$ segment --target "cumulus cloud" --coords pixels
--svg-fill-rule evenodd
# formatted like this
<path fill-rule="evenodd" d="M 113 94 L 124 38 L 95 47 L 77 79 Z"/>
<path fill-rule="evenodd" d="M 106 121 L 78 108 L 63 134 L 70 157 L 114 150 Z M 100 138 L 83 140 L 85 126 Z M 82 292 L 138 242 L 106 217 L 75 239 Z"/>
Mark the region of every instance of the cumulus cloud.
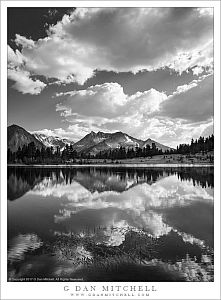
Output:
<path fill-rule="evenodd" d="M 46 84 L 39 80 L 34 80 L 31 78 L 31 74 L 30 72 L 26 70 L 25 66 L 26 62 L 26 58 L 23 56 L 19 50 L 16 50 L 15 53 L 9 45 L 8 47 L 8 78 L 15 82 L 12 86 L 12 88 L 13 88 L 24 94 L 28 94 L 27 93 L 35 95 L 40 94 L 42 90 L 46 87 Z M 28 43 L 28 39 L 26 42 L 25 39 L 20 41 L 23 45 Z M 27 45 L 28 49 L 30 47 Z"/>
<path fill-rule="evenodd" d="M 65 101 L 62 105 L 57 105 L 57 110 L 63 110 L 65 113 L 65 115 L 69 115 L 75 112 L 82 115 L 89 116 L 100 116 L 107 117 L 114 116 L 118 115 L 122 113 L 122 109 L 127 103 L 127 96 L 124 94 L 123 89 L 118 83 L 103 83 L 105 84 L 92 86 L 85 90 L 81 90 L 64 93 L 63 95 L 67 97 Z"/>
<path fill-rule="evenodd" d="M 31 134 L 37 133 L 38 134 L 42 134 L 50 136 L 56 136 L 55 132 L 57 129 L 52 130 L 50 129 L 46 129 L 45 127 L 45 129 L 33 131 L 32 132 L 30 131 Z"/>
<path fill-rule="evenodd" d="M 68 127 L 68 131 L 74 130 L 80 139 L 81 138 L 91 131 L 99 131 L 112 132 L 121 130 L 137 137 L 141 136 L 142 131 L 145 127 L 146 121 L 154 114 L 156 114 L 160 107 L 160 103 L 166 100 L 167 96 L 163 93 L 158 92 L 154 89 L 142 92 L 138 92 L 132 95 L 125 94 L 122 87 L 117 83 L 104 83 L 104 84 L 92 86 L 85 90 L 73 91 L 56 95 L 61 97 L 62 102 L 58 103 L 56 109 L 66 121 L 70 122 L 71 125 Z"/>
<path fill-rule="evenodd" d="M 192 62 L 190 56 L 201 51 L 212 38 L 213 27 L 211 15 L 207 14 L 202 14 L 200 10 L 188 8 L 103 8 L 101 9 L 77 9 L 70 17 L 68 21 L 66 18 L 52 28 L 50 32 L 61 36 L 65 33 L 81 45 L 89 46 L 94 51 L 99 52 L 99 58 L 95 59 L 100 61 L 100 68 L 111 69 L 119 71 L 135 71 L 146 68 L 152 69 L 161 67 L 171 63 L 182 54 L 189 54 L 190 66 Z"/>
<path fill-rule="evenodd" d="M 14 52 L 12 48 L 9 45 L 7 48 L 7 52 L 8 56 L 7 54 L 8 66 L 10 68 L 14 68 L 22 65 L 25 61 L 25 57 L 21 54 L 19 50 L 17 50 Z"/>
<path fill-rule="evenodd" d="M 30 94 L 35 95 L 40 94 L 45 87 L 47 85 L 39 80 L 34 80 L 31 78 L 30 77 L 30 73 L 24 70 L 22 70 L 18 68 L 13 68 L 15 69 L 8 69 L 8 78 L 16 82 L 11 86 L 15 89 L 19 91 L 24 94 Z"/>
<path fill-rule="evenodd" d="M 57 105 L 57 110 L 65 120 L 70 123 L 67 131 L 71 132 L 73 130 L 78 137 L 81 138 L 92 130 L 97 131 L 113 132 L 119 130 L 144 140 L 151 138 L 167 145 L 174 147 L 179 143 L 186 143 L 190 142 L 191 138 L 197 138 L 203 133 L 205 133 L 205 129 L 213 124 L 213 76 L 207 75 L 202 75 L 199 79 L 178 87 L 172 94 L 168 96 L 153 89 L 142 92 L 138 92 L 132 95 L 125 94 L 122 87 L 116 83 L 107 83 L 100 85 L 92 86 L 87 89 L 79 91 L 73 91 L 58 94 L 61 102 Z"/>
<path fill-rule="evenodd" d="M 35 44 L 33 40 L 29 39 L 28 39 L 25 37 L 18 34 L 16 34 L 15 42 L 18 46 L 22 46 L 22 48 L 33 48 Z"/>
<path fill-rule="evenodd" d="M 167 101 L 161 104 L 161 113 L 166 116 L 173 118 L 177 118 L 187 120 L 194 122 L 207 120 L 213 116 L 213 102 L 214 98 L 213 81 L 213 75 L 208 76 L 197 84 L 192 84 L 190 88 L 183 93 L 176 93 L 168 97 Z"/>
<path fill-rule="evenodd" d="M 197 122 L 188 122 L 184 120 L 178 119 L 166 118 L 157 116 L 150 119 L 146 122 L 145 127 L 140 130 L 142 134 L 141 138 L 145 138 L 149 136 L 149 137 L 162 143 L 163 144 L 168 145 L 175 148 L 179 144 L 186 143 L 190 143 L 191 139 L 198 139 L 200 135 L 203 136 L 207 136 L 213 133 L 213 120 L 212 118 L 207 121 Z M 207 132 L 206 128 L 210 128 Z"/>
<path fill-rule="evenodd" d="M 212 10 L 201 10 L 194 8 L 78 8 L 69 15 L 64 15 L 62 20 L 48 29 L 48 37 L 34 41 L 16 34 L 16 43 L 22 47 L 21 53 L 25 59 L 25 70 L 33 74 L 42 75 L 48 78 L 55 78 L 60 82 L 69 83 L 75 81 L 81 85 L 89 78 L 93 76 L 96 70 L 128 71 L 137 72 L 144 69 L 153 70 L 167 66 L 179 72 L 185 71 L 189 68 L 212 68 L 213 60 L 213 15 Z"/>
<path fill-rule="evenodd" d="M 71 124 L 73 125 L 69 125 L 66 129 L 61 128 L 49 129 L 35 130 L 33 133 L 43 134 L 49 136 L 58 137 L 66 139 L 69 139 L 75 142 L 76 142 L 84 136 L 90 131 L 95 130 L 96 132 L 97 128 L 93 126 L 91 127 L 85 124 L 83 125 L 75 124 Z"/>
<path fill-rule="evenodd" d="M 61 93 L 57 96 L 65 96 L 65 100 L 61 103 L 57 105 L 57 111 L 62 111 L 64 116 L 75 116 L 80 115 L 84 116 L 105 118 L 110 119 L 116 117 L 122 116 L 127 117 L 132 115 L 137 112 L 144 112 L 148 115 L 158 110 L 160 103 L 167 98 L 165 94 L 157 91 L 153 89 L 143 92 L 137 92 L 136 94 L 129 96 L 125 94 L 122 87 L 117 83 L 104 83 L 104 84 L 92 86 L 85 90 L 81 90 L 64 93 Z"/>
<path fill-rule="evenodd" d="M 67 129 L 57 128 L 52 131 L 50 135 L 56 135 L 77 140 L 81 138 L 92 130 L 111 132 L 120 130 L 136 137 L 144 139 L 152 138 L 171 146 L 176 146 L 178 142 L 187 142 L 191 139 L 190 132 L 196 135 L 205 132 L 206 128 L 212 125 L 213 107 L 213 77 L 207 75 L 212 73 L 213 63 L 213 9 L 181 8 L 78 8 L 68 15 L 64 15 L 62 20 L 48 29 L 47 37 L 34 41 L 18 34 L 16 36 L 15 43 L 20 48 L 14 51 L 8 46 L 8 77 L 15 82 L 12 87 L 23 93 L 38 94 L 46 87 L 46 83 L 33 79 L 35 75 L 44 75 L 46 79 L 53 78 L 54 82 L 67 84 L 75 81 L 79 84 L 83 84 L 99 70 L 120 72 L 125 71 L 136 72 L 142 70 L 154 70 L 167 67 L 180 73 L 191 70 L 198 79 L 180 86 L 170 95 L 152 89 L 128 95 L 120 84 L 113 82 L 94 85 L 80 90 L 59 93 L 59 103 L 56 107 L 57 112 L 69 123 Z"/>

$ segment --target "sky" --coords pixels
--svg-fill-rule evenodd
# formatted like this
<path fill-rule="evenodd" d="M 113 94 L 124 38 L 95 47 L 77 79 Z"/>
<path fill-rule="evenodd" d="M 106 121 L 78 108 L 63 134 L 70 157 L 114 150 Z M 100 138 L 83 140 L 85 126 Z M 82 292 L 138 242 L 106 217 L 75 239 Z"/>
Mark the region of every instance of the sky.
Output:
<path fill-rule="evenodd" d="M 174 147 L 181 143 L 188 143 L 193 139 L 213 134 L 214 97 L 213 84 L 213 8 L 156 8 L 51 8 L 35 8 L 8 8 L 8 125 L 17 124 L 29 131 L 54 135 L 77 141 L 92 131 L 114 132 L 121 131 L 137 138 L 145 140 L 149 138 L 166 145 Z"/>

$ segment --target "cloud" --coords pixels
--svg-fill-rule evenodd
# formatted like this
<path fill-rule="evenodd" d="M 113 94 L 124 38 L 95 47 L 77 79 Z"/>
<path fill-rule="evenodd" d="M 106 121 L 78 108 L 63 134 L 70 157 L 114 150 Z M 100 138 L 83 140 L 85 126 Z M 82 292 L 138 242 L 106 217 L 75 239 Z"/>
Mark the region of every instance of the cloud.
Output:
<path fill-rule="evenodd" d="M 154 89 L 142 92 L 138 92 L 130 96 L 125 94 L 122 87 L 117 83 L 104 83 L 104 84 L 92 86 L 85 90 L 81 90 L 58 94 L 58 96 L 66 96 L 65 100 L 61 103 L 57 105 L 57 111 L 61 111 L 63 116 L 68 117 L 72 116 L 97 117 L 109 119 L 115 118 L 120 116 L 125 118 L 130 117 L 135 113 L 140 112 L 144 113 L 148 115 L 158 110 L 160 103 L 164 101 L 167 97 L 164 93 L 160 93 Z"/>
<path fill-rule="evenodd" d="M 208 136 L 213 134 L 214 132 L 214 124 L 212 124 L 214 123 L 210 124 L 207 126 L 206 126 L 204 130 L 201 134 L 203 136 Z"/>
<path fill-rule="evenodd" d="M 145 138 L 149 137 L 163 144 L 168 145 L 175 148 L 179 144 L 186 143 L 190 143 L 192 138 L 194 139 L 198 139 L 200 135 L 203 136 L 207 136 L 214 132 L 212 131 L 213 125 L 213 120 L 212 118 L 207 121 L 197 122 L 188 122 L 184 120 L 168 118 L 158 116 L 148 120 L 145 125 L 145 128 L 141 128 L 140 131 L 142 134 L 141 138 Z M 208 126 L 211 130 L 207 132 L 205 130 Z"/>
<path fill-rule="evenodd" d="M 64 15 L 61 21 L 49 27 L 47 38 L 34 41 L 16 34 L 16 43 L 22 47 L 21 52 L 26 61 L 24 69 L 32 74 L 42 75 L 48 78 L 56 78 L 58 82 L 69 83 L 75 81 L 81 85 L 89 78 L 93 77 L 95 70 L 103 70 L 119 72 L 126 71 L 137 72 L 144 69 L 151 70 L 168 67 L 180 72 L 186 71 L 190 68 L 212 68 L 213 62 L 213 17 L 212 10 L 201 10 L 194 8 L 78 8 L 69 15 Z"/>
<path fill-rule="evenodd" d="M 178 87 L 172 94 L 168 96 L 153 89 L 142 92 L 138 92 L 130 96 L 125 94 L 122 87 L 116 83 L 107 83 L 100 85 L 92 86 L 87 89 L 79 91 L 73 91 L 58 94 L 62 101 L 57 106 L 57 110 L 65 120 L 70 122 L 66 132 L 75 132 L 79 140 L 91 131 L 103 131 L 108 132 L 121 131 L 144 140 L 151 138 L 169 146 L 175 147 L 180 143 L 189 143 L 192 138 L 197 138 L 204 133 L 206 128 L 213 125 L 213 97 L 212 93 L 213 87 L 213 76 L 207 75 L 202 75 L 199 79 Z"/>
<path fill-rule="evenodd" d="M 97 130 L 97 128 L 95 128 L 92 126 L 91 128 L 85 125 L 85 126 L 77 124 L 72 124 L 74 125 L 70 125 L 65 129 L 61 128 L 49 129 L 35 130 L 33 133 L 43 134 L 47 136 L 51 136 L 58 137 L 71 140 L 75 142 L 76 142 L 91 131 L 93 130 Z"/>
<path fill-rule="evenodd" d="M 31 78 L 30 77 L 30 73 L 26 71 L 22 70 L 18 68 L 13 68 L 15 69 L 8 69 L 8 78 L 16 82 L 11 86 L 15 89 L 23 93 L 24 94 L 30 94 L 35 95 L 40 94 L 45 87 L 47 85 L 39 80 L 34 80 Z"/>
<path fill-rule="evenodd" d="M 25 62 L 25 58 L 24 57 L 20 52 L 19 50 L 16 50 L 15 53 L 9 45 L 7 48 L 7 53 L 8 67 L 10 68 L 14 68 L 20 66 Z"/>
<path fill-rule="evenodd" d="M 198 76 L 200 74 L 204 71 L 204 68 L 200 66 L 197 66 L 193 68 L 192 69 L 193 74 Z"/>
<path fill-rule="evenodd" d="M 105 84 L 92 86 L 85 90 L 81 90 L 69 92 L 63 94 L 64 96 L 68 96 L 62 104 L 63 105 L 57 105 L 57 111 L 64 111 L 65 115 L 70 115 L 75 112 L 81 115 L 88 116 L 101 116 L 106 117 L 115 116 L 121 114 L 124 107 L 127 103 L 127 96 L 124 94 L 123 89 L 118 83 L 103 83 Z"/>
<path fill-rule="evenodd" d="M 212 40 L 213 24 L 211 15 L 203 14 L 198 9 L 184 8 L 105 8 L 101 9 L 77 9 L 70 17 L 68 21 L 66 18 L 56 26 L 51 28 L 51 32 L 61 36 L 65 33 L 81 45 L 91 47 L 91 51 L 99 53 L 99 58 L 94 57 L 98 62 L 98 68 L 110 69 L 118 71 L 136 71 L 142 69 L 152 69 L 162 67 L 171 63 L 182 54 L 195 54 L 198 50 L 202 50 L 209 41 Z M 193 62 L 189 55 L 190 65 Z"/>
<path fill-rule="evenodd" d="M 146 120 L 151 117 L 151 115 L 156 114 L 160 107 L 160 104 L 167 99 L 166 95 L 157 91 L 154 89 L 142 92 L 138 92 L 130 96 L 124 93 L 123 88 L 117 83 L 104 83 L 104 84 L 92 86 L 85 90 L 73 91 L 65 93 L 59 93 L 58 95 L 63 101 L 57 104 L 56 109 L 64 119 L 71 124 L 68 128 L 68 131 L 74 130 L 80 139 L 81 138 L 91 131 L 99 131 L 112 132 L 121 130 L 122 131 L 138 137 L 142 134 L 142 127 L 145 128 Z"/>
<path fill-rule="evenodd" d="M 210 7 L 204 7 L 196 9 L 199 11 L 201 15 L 208 15 L 212 16 L 214 12 L 214 9 Z"/>
<path fill-rule="evenodd" d="M 211 75 L 200 81 L 196 84 L 191 84 L 191 88 L 185 90 L 185 92 L 178 93 L 174 93 L 174 94 L 168 97 L 167 101 L 161 104 L 161 111 L 162 115 L 173 118 L 177 118 L 185 120 L 188 120 L 192 122 L 203 121 L 210 119 L 213 115 L 214 111 L 213 110 L 214 95 L 213 86 L 213 76 Z"/>
<path fill-rule="evenodd" d="M 28 39 L 25 37 L 18 34 L 16 34 L 15 43 L 17 44 L 15 45 L 22 46 L 23 50 L 25 48 L 34 48 L 35 44 L 33 40 L 29 39 Z"/>
<path fill-rule="evenodd" d="M 43 130 L 30 131 L 31 134 L 37 133 L 38 134 L 42 134 L 50 136 L 56 136 L 55 132 L 57 129 L 52 130 L 50 129 L 41 129 Z"/>
<path fill-rule="evenodd" d="M 23 56 L 19 50 L 16 50 L 15 53 L 9 45 L 8 48 L 8 70 L 7 75 L 9 79 L 15 82 L 12 86 L 12 88 L 13 88 L 24 94 L 30 94 L 35 95 L 40 94 L 42 90 L 46 87 L 46 84 L 37 79 L 35 80 L 34 81 L 31 77 L 31 73 L 30 72 L 26 70 L 25 66 L 26 62 L 26 58 Z M 28 44 L 28 40 L 25 39 L 21 39 L 20 44 L 21 42 L 24 47 L 25 43 L 29 49 L 30 46 Z"/>

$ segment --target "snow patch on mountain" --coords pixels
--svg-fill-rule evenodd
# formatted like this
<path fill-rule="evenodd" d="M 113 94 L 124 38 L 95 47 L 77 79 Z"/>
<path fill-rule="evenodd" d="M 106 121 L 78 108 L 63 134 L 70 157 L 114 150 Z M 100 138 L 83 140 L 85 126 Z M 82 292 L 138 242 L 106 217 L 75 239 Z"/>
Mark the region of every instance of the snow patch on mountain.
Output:
<path fill-rule="evenodd" d="M 43 143 L 45 147 L 58 147 L 62 150 L 63 150 L 66 144 L 70 145 L 72 144 L 73 146 L 74 142 L 64 138 L 61 138 L 57 136 L 48 136 L 44 134 L 34 133 L 33 136 L 37 139 L 42 143 Z"/>

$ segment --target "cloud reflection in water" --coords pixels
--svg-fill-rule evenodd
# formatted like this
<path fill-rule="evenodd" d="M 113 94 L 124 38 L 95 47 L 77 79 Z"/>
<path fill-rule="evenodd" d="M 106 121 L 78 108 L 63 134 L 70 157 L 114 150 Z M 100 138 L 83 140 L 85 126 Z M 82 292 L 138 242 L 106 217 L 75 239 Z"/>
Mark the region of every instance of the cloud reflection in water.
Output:
<path fill-rule="evenodd" d="M 92 220 L 87 226 L 94 227 L 98 226 L 97 222 L 93 222 L 94 215 L 93 211 L 96 211 L 96 220 L 102 220 L 101 225 L 107 228 L 113 227 L 118 228 L 127 227 L 142 228 L 154 237 L 158 237 L 166 234 L 171 231 L 172 227 L 165 223 L 164 210 L 175 207 L 181 207 L 190 206 L 195 203 L 202 202 L 212 206 L 213 202 L 213 195 L 210 188 L 202 188 L 200 185 L 194 186 L 192 181 L 180 181 L 176 175 L 171 175 L 151 184 L 143 183 L 134 185 L 131 181 L 125 185 L 130 188 L 120 193 L 115 191 L 91 192 L 79 183 L 73 180 L 69 185 L 64 182 L 54 184 L 52 180 L 46 180 L 36 185 L 34 189 L 28 193 L 46 197 L 59 197 L 61 200 L 61 208 L 58 213 L 54 216 L 54 220 L 57 224 L 63 222 L 69 230 L 73 230 L 76 224 L 80 222 L 83 216 Z M 119 244 L 119 240 L 124 240 L 121 233 L 115 231 L 110 238 L 111 244 Z M 183 238 L 188 240 L 197 241 L 197 239 L 188 234 L 182 234 Z M 105 215 L 105 221 L 101 216 Z"/>
<path fill-rule="evenodd" d="M 200 169 L 182 170 L 167 169 L 141 170 L 92 168 L 78 169 L 39 168 L 39 169 L 22 170 L 10 173 L 9 188 L 12 176 L 17 176 L 20 183 L 24 178 L 32 188 L 16 201 L 10 201 L 11 222 L 14 216 L 19 217 L 19 226 L 26 234 L 14 233 L 13 222 L 9 226 L 13 229 L 9 247 L 9 258 L 16 257 L 23 262 L 17 277 L 37 271 L 58 276 L 70 276 L 83 273 L 84 264 L 77 264 L 78 261 L 84 261 L 88 259 L 101 259 L 105 265 L 105 257 L 97 257 L 96 246 L 103 251 L 123 251 L 126 256 L 122 256 L 122 265 L 128 260 L 127 252 L 134 248 L 137 242 L 146 254 L 144 259 L 147 266 L 159 268 L 169 274 L 171 269 L 175 273 L 183 274 L 187 281 L 212 281 L 212 260 L 213 252 L 206 248 L 213 246 L 213 192 L 212 171 Z M 40 239 L 28 238 L 28 232 L 33 232 L 51 246 L 56 255 L 50 257 L 40 251 L 36 255 L 28 255 L 38 248 L 45 249 L 45 245 L 39 244 Z M 61 252 L 60 243 L 63 239 L 63 247 Z M 190 253 L 191 258 L 186 258 L 186 253 Z M 35 218 L 40 218 L 35 222 L 29 222 Z M 114 262 L 117 257 L 108 258 Z M 84 273 L 91 279 L 85 268 Z M 98 272 L 91 270 L 93 276 Z M 28 179 L 32 177 L 32 183 L 29 183 Z M 16 200 L 15 196 L 10 199 Z M 29 244 L 35 245 L 30 248 Z M 46 265 L 50 266 L 47 271 Z"/>

